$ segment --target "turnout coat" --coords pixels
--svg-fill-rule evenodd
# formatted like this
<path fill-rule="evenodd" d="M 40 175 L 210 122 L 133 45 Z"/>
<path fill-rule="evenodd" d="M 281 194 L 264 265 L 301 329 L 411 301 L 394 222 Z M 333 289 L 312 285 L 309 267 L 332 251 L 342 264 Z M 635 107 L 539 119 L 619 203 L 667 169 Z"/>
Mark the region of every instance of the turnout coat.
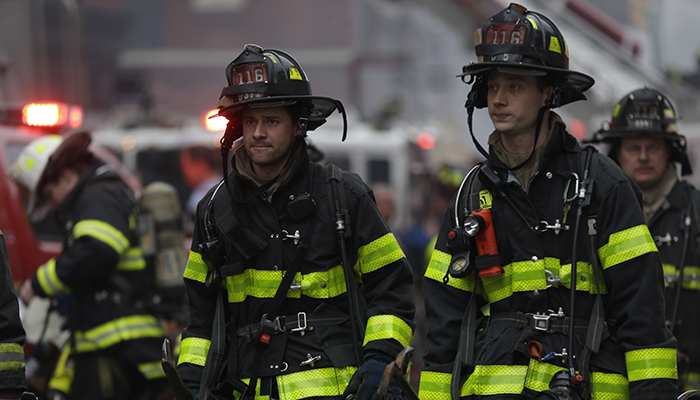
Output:
<path fill-rule="evenodd" d="M 604 312 L 602 343 L 590 357 L 590 386 L 593 398 L 671 399 L 676 397 L 676 342 L 664 324 L 663 272 L 658 251 L 644 222 L 639 189 L 611 160 L 602 154 L 592 157 L 593 207 L 585 207 L 576 232 L 577 201 L 573 201 L 577 185 L 584 179 L 585 158 L 590 150 L 583 150 L 562 124 L 556 123 L 538 168 L 526 191 L 501 163 L 492 166 L 504 183 L 504 191 L 509 201 L 477 185 L 476 208 L 491 209 L 503 274 L 479 278 L 473 272 L 464 278 L 449 277 L 448 270 L 452 257 L 447 247 L 449 233 L 455 226 L 455 198 L 447 209 L 434 250 L 425 274 L 425 296 L 428 325 L 427 343 L 429 351 L 424 358 L 419 395 L 425 399 L 449 399 L 455 356 L 458 352 L 460 326 L 473 291 L 480 320 L 473 342 L 473 358 L 464 358 L 457 390 L 461 398 L 517 398 L 521 395 L 531 396 L 548 388 L 553 374 L 568 367 L 568 359 L 573 353 L 579 361 L 584 352 L 591 315 L 594 310 L 599 285 Z M 575 349 L 569 348 L 568 329 L 571 307 L 572 259 L 576 245 Z M 596 285 L 596 274 L 601 282 Z"/>

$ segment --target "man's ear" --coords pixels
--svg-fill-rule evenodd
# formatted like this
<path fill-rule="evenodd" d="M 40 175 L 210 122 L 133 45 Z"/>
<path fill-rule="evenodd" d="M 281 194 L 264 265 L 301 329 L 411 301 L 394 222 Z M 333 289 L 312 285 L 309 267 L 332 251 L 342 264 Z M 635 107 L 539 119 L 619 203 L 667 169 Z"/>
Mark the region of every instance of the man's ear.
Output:
<path fill-rule="evenodd" d="M 551 97 L 554 92 L 554 86 L 548 86 L 543 90 L 544 98 L 544 103 L 542 104 L 543 106 L 552 100 Z"/>

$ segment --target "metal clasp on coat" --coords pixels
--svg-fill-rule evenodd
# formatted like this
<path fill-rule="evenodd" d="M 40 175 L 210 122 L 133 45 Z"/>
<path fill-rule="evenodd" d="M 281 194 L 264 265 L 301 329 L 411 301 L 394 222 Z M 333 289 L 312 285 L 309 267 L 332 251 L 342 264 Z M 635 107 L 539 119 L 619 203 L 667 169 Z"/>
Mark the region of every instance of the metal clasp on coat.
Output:
<path fill-rule="evenodd" d="M 567 225 L 562 225 L 560 220 L 556 219 L 554 225 L 548 225 L 550 224 L 546 221 L 541 221 L 540 224 L 541 232 L 544 232 L 550 229 L 554 230 L 555 231 L 555 235 L 559 235 L 560 231 L 564 230 L 568 231 L 571 228 Z"/>
<path fill-rule="evenodd" d="M 299 230 L 295 230 L 295 231 L 294 235 L 290 235 L 288 231 L 286 230 L 282 230 L 282 234 L 283 234 L 282 240 L 293 239 L 294 239 L 294 245 L 298 245 L 298 243 L 302 240 L 302 236 L 300 234 Z"/>
<path fill-rule="evenodd" d="M 298 327 L 291 329 L 290 328 L 290 332 L 299 332 L 302 337 L 305 335 L 305 331 L 308 327 L 307 322 L 307 318 L 306 313 L 302 311 L 303 312 L 298 312 L 297 317 L 297 323 Z"/>
<path fill-rule="evenodd" d="M 676 242 L 678 241 L 678 237 L 672 237 L 670 233 L 667 232 L 665 236 L 654 236 L 654 240 L 657 247 L 658 247 L 664 244 L 664 243 L 668 245 L 669 246 L 673 243 L 671 242 Z"/>
<path fill-rule="evenodd" d="M 560 282 L 560 277 L 556 276 L 550 271 L 545 269 L 546 278 L 546 282 L 547 282 L 546 288 L 549 288 L 556 284 Z"/>
<path fill-rule="evenodd" d="M 284 318 L 285 320 L 286 316 L 277 316 L 272 320 L 266 319 L 267 315 L 265 312 L 261 318 L 261 322 L 262 324 L 271 325 L 274 327 L 275 332 L 284 332 L 286 331 Z"/>

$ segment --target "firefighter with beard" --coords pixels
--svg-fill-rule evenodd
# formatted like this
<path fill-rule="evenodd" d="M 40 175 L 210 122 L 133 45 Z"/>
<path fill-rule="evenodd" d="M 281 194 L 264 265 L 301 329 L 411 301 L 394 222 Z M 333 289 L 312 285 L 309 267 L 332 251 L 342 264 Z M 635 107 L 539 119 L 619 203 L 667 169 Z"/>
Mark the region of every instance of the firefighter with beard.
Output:
<path fill-rule="evenodd" d="M 553 399 L 676 399 L 676 342 L 664 323 L 662 263 L 641 211 L 641 192 L 614 162 L 591 147 L 582 148 L 552 109 L 585 98 L 583 93 L 595 83 L 591 77 L 568 69 L 569 50 L 560 31 L 548 17 L 513 3 L 489 19 L 474 35 L 478 61 L 463 67 L 463 81 L 473 84 L 466 103 L 470 133 L 477 148 L 486 159 L 469 173 L 448 208 L 425 277 L 428 353 L 424 355 L 419 394 L 424 399 L 485 399 L 530 398 Z M 471 131 L 473 109 L 487 107 L 495 129 L 489 138 L 489 151 L 484 150 Z"/>
<path fill-rule="evenodd" d="M 345 118 L 344 108 L 338 100 L 312 95 L 306 74 L 290 54 L 250 44 L 226 69 L 227 84 L 220 95 L 219 114 L 230 120 L 222 142 L 223 168 L 227 171 L 228 151 L 233 145 L 232 171 L 199 202 L 190 258 L 184 273 L 190 307 L 188 326 L 184 329 L 177 373 L 199 399 L 267 398 L 272 399 L 338 399 L 343 395 L 367 400 L 375 396 L 385 367 L 412 341 L 415 305 L 412 274 L 405 256 L 375 204 L 371 189 L 356 175 L 309 161 L 305 133 L 319 127 L 336 108 Z M 393 382 L 384 398 L 401 399 L 398 384 Z"/>
<path fill-rule="evenodd" d="M 635 181 L 642 191 L 645 219 L 663 262 L 665 280 L 666 322 L 678 342 L 679 391 L 700 390 L 700 320 L 694 307 L 700 300 L 700 256 L 698 239 L 700 235 L 700 192 L 689 182 L 679 179 L 679 171 L 681 176 L 690 175 L 692 171 L 687 152 L 685 137 L 679 133 L 676 111 L 667 97 L 656 89 L 646 87 L 630 92 L 615 105 L 609 127 L 600 130 L 590 142 L 607 142 L 610 146 L 608 155 Z"/>
<path fill-rule="evenodd" d="M 172 394 L 160 363 L 160 345 L 166 334 L 160 323 L 147 309 L 147 283 L 149 279 L 137 232 L 137 210 L 134 195 L 110 167 L 96 158 L 89 148 L 92 136 L 86 131 L 76 131 L 63 137 L 52 135 L 36 139 L 24 148 L 11 169 L 13 178 L 31 192 L 28 212 L 30 216 L 50 208 L 61 227 L 65 229 L 65 238 L 61 254 L 38 268 L 34 276 L 21 285 L 18 296 L 27 305 L 34 296 L 57 298 L 68 308 L 65 327 L 71 331 L 48 387 L 48 395 L 53 399 L 113 399 L 117 398 L 150 399 L 168 399 Z"/>

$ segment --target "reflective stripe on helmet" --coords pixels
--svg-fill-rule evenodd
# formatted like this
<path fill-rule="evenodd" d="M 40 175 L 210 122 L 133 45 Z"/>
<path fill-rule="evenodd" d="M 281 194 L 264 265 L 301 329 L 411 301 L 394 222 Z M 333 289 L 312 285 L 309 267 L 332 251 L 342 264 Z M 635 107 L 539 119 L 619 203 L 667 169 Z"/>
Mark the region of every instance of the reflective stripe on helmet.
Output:
<path fill-rule="evenodd" d="M 178 360 L 178 365 L 185 363 L 188 363 L 199 366 L 204 366 L 206 362 L 208 352 L 211 345 L 211 341 L 206 339 L 194 337 L 189 337 L 181 341 L 181 351 Z"/>
<path fill-rule="evenodd" d="M 668 348 L 649 348 L 630 351 L 625 353 L 625 357 L 629 382 L 631 382 L 649 379 L 677 379 L 677 366 L 676 361 L 677 354 L 676 349 Z"/>
<path fill-rule="evenodd" d="M 403 347 L 411 345 L 413 337 L 413 332 L 409 325 L 400 318 L 393 315 L 378 315 L 370 317 L 367 323 L 366 332 L 363 346 L 365 346 L 372 341 L 386 339 L 396 339 Z"/>
<path fill-rule="evenodd" d="M 649 231 L 647 225 L 639 225 L 610 235 L 608 243 L 601 247 L 598 251 L 599 256 L 603 269 L 609 268 L 642 255 L 658 251 Z"/>
<path fill-rule="evenodd" d="M 73 234 L 76 240 L 77 239 L 84 236 L 90 236 L 108 245 L 120 255 L 125 252 L 129 245 L 129 241 L 123 233 L 106 222 L 98 220 L 82 220 L 73 226 Z"/>
<path fill-rule="evenodd" d="M 422 371 L 420 377 L 419 391 L 421 400 L 451 400 L 450 391 L 451 375 L 450 373 L 446 373 L 427 371 Z"/>
<path fill-rule="evenodd" d="M 134 315 L 113 320 L 86 331 L 78 331 L 74 333 L 75 343 L 75 350 L 79 353 L 104 349 L 118 343 L 123 341 L 147 338 L 160 338 L 165 336 L 165 332 L 156 318 L 150 315 Z"/>
<path fill-rule="evenodd" d="M 36 273 L 37 279 L 42 289 L 48 297 L 56 297 L 63 294 L 67 294 L 71 293 L 71 289 L 59 278 L 56 269 L 56 259 L 52 258 L 38 269 Z"/>
<path fill-rule="evenodd" d="M 393 262 L 405 257 L 404 253 L 392 233 L 387 234 L 363 246 L 358 249 L 358 261 L 359 267 L 355 265 L 354 270 L 359 271 L 363 274 L 369 273 L 377 270 Z"/>

